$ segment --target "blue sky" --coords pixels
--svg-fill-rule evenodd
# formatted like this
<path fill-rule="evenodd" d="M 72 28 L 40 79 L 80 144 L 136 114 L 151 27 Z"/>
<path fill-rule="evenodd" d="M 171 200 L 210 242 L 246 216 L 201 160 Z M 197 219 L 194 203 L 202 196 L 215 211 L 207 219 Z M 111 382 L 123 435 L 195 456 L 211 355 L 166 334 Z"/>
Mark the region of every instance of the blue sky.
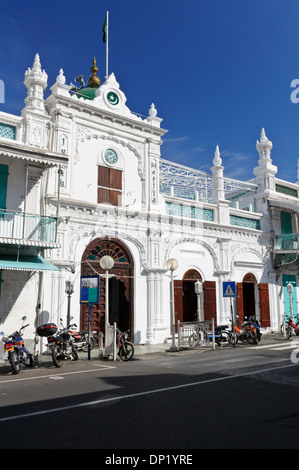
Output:
<path fill-rule="evenodd" d="M 219 145 L 226 176 L 241 179 L 253 178 L 253 168 L 257 165 L 258 155 L 255 146 L 263 126 L 273 145 L 272 155 L 273 163 L 278 166 L 278 177 L 295 182 L 297 178 L 297 162 L 299 155 L 299 105 L 291 102 L 291 81 L 299 78 L 299 0 L 184 0 L 152 0 L 148 2 L 137 0 L 101 0 L 89 2 L 63 0 L 47 2 L 32 0 L 2 2 L 0 12 L 1 27 L 0 78 L 5 82 L 5 103 L 0 105 L 0 110 L 19 115 L 24 105 L 26 89 L 23 83 L 25 70 L 32 65 L 35 53 L 39 53 L 42 65 L 49 77 L 45 96 L 49 95 L 49 89 L 54 83 L 61 67 L 69 84 L 81 72 L 88 79 L 93 56 L 96 57 L 102 84 L 105 76 L 105 46 L 102 41 L 102 27 L 107 9 L 110 16 L 109 39 L 109 73 L 113 72 L 127 98 L 127 105 L 133 111 L 146 116 L 153 101 L 157 109 L 159 117 L 163 118 L 162 127 L 168 130 L 161 149 L 163 157 L 179 163 L 210 172 L 216 144 Z"/>

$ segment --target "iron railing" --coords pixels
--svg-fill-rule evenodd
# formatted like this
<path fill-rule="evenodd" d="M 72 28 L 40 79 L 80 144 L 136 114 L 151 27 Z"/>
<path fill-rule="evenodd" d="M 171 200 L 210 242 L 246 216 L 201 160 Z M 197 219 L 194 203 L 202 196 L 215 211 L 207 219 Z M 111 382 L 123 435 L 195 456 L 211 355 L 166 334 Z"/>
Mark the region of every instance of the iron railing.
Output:
<path fill-rule="evenodd" d="M 204 321 L 182 322 L 178 321 L 178 343 L 179 349 L 205 347 L 211 347 L 215 350 L 215 330 L 214 319 L 208 321 Z"/>
<path fill-rule="evenodd" d="M 27 240 L 39 242 L 46 242 L 55 243 L 57 234 L 57 217 L 49 217 L 41 215 L 28 214 L 15 211 L 0 209 L 0 238 Z"/>

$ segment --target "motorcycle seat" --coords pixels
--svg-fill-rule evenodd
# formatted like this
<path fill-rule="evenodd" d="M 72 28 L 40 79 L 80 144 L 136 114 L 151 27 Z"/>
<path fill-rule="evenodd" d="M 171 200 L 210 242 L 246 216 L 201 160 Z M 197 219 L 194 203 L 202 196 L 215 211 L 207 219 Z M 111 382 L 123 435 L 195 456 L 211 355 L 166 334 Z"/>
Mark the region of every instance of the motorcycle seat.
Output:
<path fill-rule="evenodd" d="M 222 330 L 228 328 L 228 325 L 220 325 L 218 326 L 219 325 L 215 326 L 215 330 Z"/>

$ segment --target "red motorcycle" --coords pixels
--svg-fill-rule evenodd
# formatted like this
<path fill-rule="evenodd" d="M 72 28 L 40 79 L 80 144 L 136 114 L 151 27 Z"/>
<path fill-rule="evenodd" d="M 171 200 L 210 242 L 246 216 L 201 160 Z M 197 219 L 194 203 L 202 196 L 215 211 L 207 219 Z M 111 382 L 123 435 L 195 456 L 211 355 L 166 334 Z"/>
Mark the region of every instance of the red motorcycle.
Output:
<path fill-rule="evenodd" d="M 285 322 L 285 327 L 286 339 L 288 339 L 295 333 L 298 337 L 299 335 L 299 324 L 296 325 L 294 321 L 290 317 L 287 322 L 286 324 Z M 282 332 L 283 334 L 283 329 Z"/>
<path fill-rule="evenodd" d="M 88 331 L 80 331 L 70 330 L 69 332 L 72 338 L 74 347 L 78 350 L 81 350 L 85 352 L 88 352 L 88 344 L 89 346 L 88 337 Z M 94 347 L 95 340 L 94 336 L 97 332 L 93 331 L 90 336 L 90 352 Z"/>

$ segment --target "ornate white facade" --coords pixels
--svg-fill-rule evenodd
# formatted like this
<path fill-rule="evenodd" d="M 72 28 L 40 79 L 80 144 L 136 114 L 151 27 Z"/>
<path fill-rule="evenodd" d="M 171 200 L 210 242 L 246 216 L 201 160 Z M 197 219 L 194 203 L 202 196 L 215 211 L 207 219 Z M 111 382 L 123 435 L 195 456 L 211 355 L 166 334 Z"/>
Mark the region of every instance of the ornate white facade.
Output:
<path fill-rule="evenodd" d="M 237 282 L 237 294 L 233 310 L 241 316 L 255 314 L 266 329 L 279 329 L 285 301 L 281 288 L 287 267 L 275 268 L 274 255 L 283 254 L 275 249 L 274 234 L 282 235 L 278 214 L 283 210 L 293 214 L 298 212 L 297 196 L 277 191 L 278 185 L 298 192 L 298 185 L 279 181 L 276 177 L 277 168 L 272 164 L 271 155 L 272 144 L 263 131 L 257 145 L 259 159 L 252 181 L 244 182 L 226 178 L 218 145 L 212 162 L 211 173 L 206 173 L 165 160 L 161 154 L 161 146 L 165 133 L 154 105 L 149 103 L 149 117 L 141 118 L 126 106 L 126 97 L 113 73 L 100 87 L 85 87 L 74 90 L 67 84 L 62 68 L 47 100 L 42 96 L 47 86 L 47 77 L 37 54 L 32 68 L 26 71 L 24 83 L 28 91 L 21 117 L 0 113 L 0 169 L 4 174 L 2 185 L 6 192 L 0 215 L 0 265 L 2 280 L 0 305 L 3 329 L 11 331 L 24 313 L 32 325 L 28 336 L 33 337 L 36 324 L 67 318 L 66 280 L 74 282 L 74 292 L 71 298 L 71 315 L 82 328 L 86 326 L 87 312 L 80 304 L 80 275 L 99 274 L 101 281 L 99 302 L 92 307 L 92 329 L 102 329 L 106 295 L 99 259 L 107 253 L 115 259 L 110 286 L 110 321 L 116 321 L 121 328 L 130 328 L 136 343 L 156 343 L 164 341 L 170 334 L 170 277 L 165 264 L 170 257 L 178 260 L 178 269 L 174 272 L 175 320 L 188 321 L 197 318 L 194 282 L 198 279 L 203 282 L 202 314 L 205 319 L 214 317 L 218 324 L 227 323 L 230 315 L 230 300 L 223 297 L 223 281 Z M 25 224 L 15 234 L 12 227 L 20 217 L 37 220 L 30 231 Z M 45 259 L 49 265 L 30 265 L 28 256 Z M 53 224 L 54 230 L 52 238 L 47 231 Z M 23 258 L 25 264 L 14 264 Z M 295 224 L 292 233 L 299 233 Z"/>

